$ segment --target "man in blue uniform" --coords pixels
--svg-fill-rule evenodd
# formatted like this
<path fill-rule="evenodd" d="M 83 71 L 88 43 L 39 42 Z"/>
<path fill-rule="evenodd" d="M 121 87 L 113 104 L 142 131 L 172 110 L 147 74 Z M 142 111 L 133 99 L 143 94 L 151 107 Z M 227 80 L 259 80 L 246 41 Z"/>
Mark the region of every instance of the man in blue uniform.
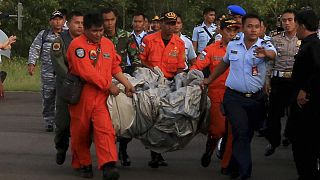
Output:
<path fill-rule="evenodd" d="M 251 151 L 250 144 L 255 130 L 255 126 L 259 125 L 259 121 L 263 119 L 264 103 L 264 95 L 262 89 L 264 84 L 266 73 L 266 61 L 270 59 L 274 59 L 276 55 L 276 50 L 270 42 L 266 42 L 259 38 L 261 23 L 259 16 L 251 14 L 247 14 L 242 19 L 243 25 L 242 23 L 243 34 L 239 37 L 236 38 L 228 44 L 225 57 L 209 77 L 210 78 L 204 80 L 204 84 L 208 84 L 215 79 L 230 67 L 230 71 L 226 81 L 226 89 L 224 97 L 223 104 L 227 118 L 231 123 L 233 138 L 233 155 L 230 166 L 235 171 L 239 172 L 240 178 L 242 180 L 250 179 L 252 168 Z"/>

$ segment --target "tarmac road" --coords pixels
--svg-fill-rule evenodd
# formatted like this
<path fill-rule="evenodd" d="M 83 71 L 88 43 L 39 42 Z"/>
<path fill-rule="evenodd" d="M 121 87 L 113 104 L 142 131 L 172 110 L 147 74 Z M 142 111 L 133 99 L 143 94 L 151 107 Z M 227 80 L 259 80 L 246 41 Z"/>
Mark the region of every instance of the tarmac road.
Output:
<path fill-rule="evenodd" d="M 55 152 L 53 140 L 54 134 L 50 133 L 44 131 L 44 123 L 41 117 L 41 98 L 39 93 L 27 92 L 5 92 L 5 99 L 0 101 L 0 180 L 51 180 L 55 179 L 64 180 L 70 180 L 83 179 L 76 174 L 71 168 L 70 163 L 70 154 L 68 154 L 65 164 L 61 166 L 55 164 Z M 198 135 L 184 150 L 163 154 L 169 165 L 168 167 L 161 167 L 158 169 L 152 169 L 148 167 L 147 163 L 150 159 L 149 151 L 145 149 L 139 141 L 135 140 L 129 144 L 128 152 L 132 161 L 131 167 L 124 168 L 119 166 L 120 175 L 122 180 L 133 180 L 137 179 L 142 180 L 229 180 L 228 176 L 221 175 L 219 163 L 215 156 L 213 161 L 207 169 L 200 166 L 200 159 L 204 150 L 206 137 L 202 135 Z M 280 147 L 275 154 L 267 158 L 263 156 L 264 148 L 267 143 L 264 138 L 255 137 L 252 144 L 253 162 L 253 176 L 255 180 L 296 180 L 297 176 L 292 156 L 291 148 Z M 101 179 L 101 173 L 96 167 L 96 162 L 94 162 L 94 179 Z M 96 161 L 94 154 L 94 148 L 92 148 L 93 159 Z"/>

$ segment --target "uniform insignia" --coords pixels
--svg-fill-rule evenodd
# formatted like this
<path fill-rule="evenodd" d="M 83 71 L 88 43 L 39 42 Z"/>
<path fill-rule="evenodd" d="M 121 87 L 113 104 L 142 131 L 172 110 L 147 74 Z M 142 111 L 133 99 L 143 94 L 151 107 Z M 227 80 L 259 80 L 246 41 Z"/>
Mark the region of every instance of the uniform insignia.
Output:
<path fill-rule="evenodd" d="M 178 51 L 176 46 L 174 49 L 175 50 L 172 50 L 169 54 L 169 56 L 176 57 L 178 56 Z"/>
<path fill-rule="evenodd" d="M 82 48 L 77 48 L 76 51 L 76 56 L 79 58 L 84 58 L 85 56 L 85 50 Z"/>
<path fill-rule="evenodd" d="M 233 54 L 237 54 L 238 51 L 236 50 L 231 50 L 232 55 Z"/>
<path fill-rule="evenodd" d="M 239 40 L 240 40 L 241 36 L 240 38 L 240 35 L 237 34 L 232 40 L 232 41 Z"/>
<path fill-rule="evenodd" d="M 203 51 L 202 51 L 200 55 L 199 60 L 204 60 L 206 55 L 207 55 L 207 52 Z"/>
<path fill-rule="evenodd" d="M 301 40 L 298 40 L 296 44 L 297 47 L 300 47 L 301 43 Z"/>
<path fill-rule="evenodd" d="M 97 58 L 97 54 L 96 50 L 90 50 L 89 53 L 89 58 L 92 60 L 96 60 Z"/>
<path fill-rule="evenodd" d="M 103 53 L 103 57 L 107 59 L 110 59 L 110 54 L 108 53 Z"/>
<path fill-rule="evenodd" d="M 55 42 L 57 43 L 54 43 L 52 47 L 53 51 L 59 51 L 61 47 L 61 44 L 59 42 Z"/>
<path fill-rule="evenodd" d="M 144 47 L 142 45 L 139 49 L 140 53 L 143 53 L 144 51 Z"/>
<path fill-rule="evenodd" d="M 223 60 L 223 57 L 219 56 L 214 56 L 210 59 L 214 60 L 219 61 Z"/>
<path fill-rule="evenodd" d="M 201 34 L 199 33 L 204 33 L 204 31 L 200 31 L 197 33 Z"/>

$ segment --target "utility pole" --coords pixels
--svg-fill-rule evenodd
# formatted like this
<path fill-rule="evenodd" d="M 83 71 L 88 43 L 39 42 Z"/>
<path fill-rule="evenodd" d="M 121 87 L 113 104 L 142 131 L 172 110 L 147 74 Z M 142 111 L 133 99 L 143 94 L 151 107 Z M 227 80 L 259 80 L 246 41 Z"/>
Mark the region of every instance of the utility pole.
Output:
<path fill-rule="evenodd" d="M 17 6 L 17 15 L 13 14 L 15 15 L 10 15 L 7 17 L 13 18 L 17 18 L 18 22 L 18 30 L 21 31 L 22 31 L 22 20 L 24 16 L 22 14 L 23 7 L 21 2 L 19 2 Z"/>

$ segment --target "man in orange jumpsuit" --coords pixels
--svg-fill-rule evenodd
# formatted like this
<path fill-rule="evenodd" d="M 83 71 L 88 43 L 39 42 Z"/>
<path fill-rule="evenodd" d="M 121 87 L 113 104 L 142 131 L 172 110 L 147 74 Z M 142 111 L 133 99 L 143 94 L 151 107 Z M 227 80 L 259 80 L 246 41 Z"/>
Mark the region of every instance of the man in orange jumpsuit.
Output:
<path fill-rule="evenodd" d="M 155 33 L 149 35 L 144 38 L 142 43 L 140 47 L 140 58 L 143 65 L 147 67 L 152 69 L 157 66 L 160 68 L 166 78 L 171 79 L 177 74 L 183 71 L 185 67 L 185 48 L 184 41 L 174 34 L 174 30 L 176 25 L 177 15 L 173 12 L 169 12 L 163 14 L 160 19 L 161 30 Z M 151 150 L 151 160 L 148 165 L 153 168 L 158 168 L 158 166 L 166 166 L 168 165 L 164 160 L 160 153 L 157 153 Z"/>
<path fill-rule="evenodd" d="M 208 138 L 206 146 L 206 150 L 202 157 L 201 161 L 202 167 L 207 167 L 210 163 L 213 152 L 219 140 L 227 133 L 228 139 L 226 145 L 226 149 L 223 158 L 221 162 L 221 169 L 222 173 L 226 173 L 227 167 L 232 155 L 232 133 L 229 125 L 226 131 L 226 124 L 227 122 L 221 110 L 221 105 L 225 91 L 225 82 L 229 72 L 229 69 L 218 78 L 214 81 L 209 84 L 208 89 L 208 95 L 210 99 L 211 103 L 210 112 L 211 120 L 208 134 Z M 210 67 L 210 71 L 213 72 L 216 67 L 220 62 L 223 58 L 226 52 L 226 47 L 229 41 L 233 39 L 239 30 L 240 26 L 235 20 L 229 19 L 222 19 L 220 27 L 220 33 L 222 36 L 222 40 L 210 45 L 204 49 L 198 57 L 195 63 L 191 66 L 190 70 L 197 69 L 202 70 L 208 66 Z"/>
<path fill-rule="evenodd" d="M 115 142 L 115 132 L 112 126 L 112 122 L 110 118 L 109 112 L 105 104 L 107 98 L 109 94 L 109 88 L 112 81 L 112 76 L 114 77 L 126 87 L 126 92 L 127 96 L 131 96 L 134 91 L 133 87 L 123 74 L 119 65 L 121 61 L 120 57 L 116 53 L 114 46 L 111 41 L 103 36 L 103 19 L 101 13 L 89 13 L 84 18 L 84 34 L 73 40 L 68 48 L 67 57 L 69 64 L 69 72 L 80 77 L 86 82 L 83 88 L 79 103 L 74 105 L 69 106 L 71 121 L 70 127 L 72 151 L 72 167 L 79 170 L 82 177 L 89 178 L 93 176 L 92 169 L 92 162 L 90 154 L 90 139 L 91 129 L 93 133 L 96 152 L 98 159 L 98 168 L 103 170 L 103 179 L 107 180 L 112 179 L 119 179 L 119 174 L 115 168 L 115 164 L 117 160 L 117 152 Z"/>

